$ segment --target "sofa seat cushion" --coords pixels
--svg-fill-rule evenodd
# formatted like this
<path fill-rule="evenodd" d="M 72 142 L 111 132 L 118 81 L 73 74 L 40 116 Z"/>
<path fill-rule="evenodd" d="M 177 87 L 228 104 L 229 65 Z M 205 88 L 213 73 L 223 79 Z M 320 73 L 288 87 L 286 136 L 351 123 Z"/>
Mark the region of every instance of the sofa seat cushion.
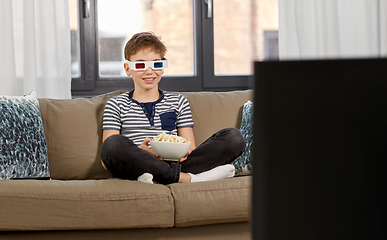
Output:
<path fill-rule="evenodd" d="M 134 181 L 115 179 L 107 179 L 105 180 L 73 180 L 69 181 L 53 180 L 6 180 L 0 181 L 0 211 L 0 230 L 7 231 L 30 230 L 67 230 L 110 229 L 145 228 L 150 227 L 172 227 L 174 223 L 174 207 L 170 189 L 166 186 L 159 184 L 150 184 Z"/>
<path fill-rule="evenodd" d="M 175 201 L 176 214 L 175 215 L 175 227 L 183 227 L 200 225 L 224 223 L 248 221 L 251 204 L 251 176 L 243 176 L 241 177 L 237 177 L 215 181 L 202 182 L 196 183 L 181 183 L 168 185 L 171 189 L 173 197 Z"/>

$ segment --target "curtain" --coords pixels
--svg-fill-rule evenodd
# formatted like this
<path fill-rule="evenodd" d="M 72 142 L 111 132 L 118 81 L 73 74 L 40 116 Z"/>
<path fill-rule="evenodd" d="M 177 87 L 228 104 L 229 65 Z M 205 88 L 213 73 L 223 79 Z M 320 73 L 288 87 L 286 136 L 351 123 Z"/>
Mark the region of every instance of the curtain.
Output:
<path fill-rule="evenodd" d="M 387 0 L 279 0 L 279 49 L 280 59 L 311 59 L 334 58 L 358 58 L 387 57 Z"/>
<path fill-rule="evenodd" d="M 2 75 L 0 78 L 0 95 L 24 95 L 29 93 L 34 90 L 39 98 L 53 98 L 62 99 L 71 98 L 71 45 L 68 4 L 67 0 L 0 0 L 0 72 Z"/>

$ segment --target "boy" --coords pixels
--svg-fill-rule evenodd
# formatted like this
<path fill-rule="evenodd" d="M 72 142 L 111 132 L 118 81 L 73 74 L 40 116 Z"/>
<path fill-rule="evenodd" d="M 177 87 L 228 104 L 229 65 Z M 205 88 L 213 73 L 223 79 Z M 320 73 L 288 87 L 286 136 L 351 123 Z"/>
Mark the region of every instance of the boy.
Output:
<path fill-rule="evenodd" d="M 234 176 L 235 168 L 230 163 L 245 150 L 245 140 L 238 129 L 230 128 L 220 130 L 196 148 L 193 130 L 193 122 L 190 107 L 186 98 L 179 94 L 160 90 L 158 86 L 167 63 L 165 58 L 166 48 L 162 41 L 151 32 L 143 32 L 134 35 L 127 43 L 124 50 L 126 60 L 124 67 L 127 75 L 133 77 L 135 89 L 112 98 L 108 101 L 105 107 L 103 121 L 103 143 L 101 149 L 102 165 L 115 177 L 152 183 L 154 178 L 157 183 L 166 184 L 178 182 L 194 182 L 215 180 Z M 187 155 L 176 162 L 165 162 L 148 146 L 153 137 L 163 132 L 179 135 L 191 142 L 191 147 Z"/>

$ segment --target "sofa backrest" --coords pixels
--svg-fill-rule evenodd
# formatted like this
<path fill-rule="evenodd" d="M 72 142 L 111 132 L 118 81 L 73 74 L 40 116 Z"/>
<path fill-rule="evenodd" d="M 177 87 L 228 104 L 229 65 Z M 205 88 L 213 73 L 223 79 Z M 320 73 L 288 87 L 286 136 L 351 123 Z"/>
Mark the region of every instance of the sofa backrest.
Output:
<path fill-rule="evenodd" d="M 125 90 L 121 90 L 101 95 L 90 99 L 82 98 L 62 100 L 52 99 L 39 99 L 40 108 L 47 142 L 49 164 L 50 168 L 50 174 L 52 179 L 72 180 L 77 179 L 81 180 L 86 179 L 101 179 L 110 178 L 111 174 L 102 167 L 100 161 L 100 150 L 102 139 L 102 121 L 103 111 L 107 100 L 116 95 L 125 92 Z M 247 100 L 252 100 L 252 90 L 244 91 L 220 92 L 186 92 L 180 93 L 189 100 L 195 125 L 194 130 L 196 144 L 198 145 L 218 130 L 227 127 L 239 127 L 240 124 L 243 105 Z"/>
<path fill-rule="evenodd" d="M 111 93 L 105 94 L 89 99 L 85 98 L 69 99 L 39 99 L 40 109 L 46 138 L 50 173 L 52 179 L 72 180 L 73 179 L 102 179 L 111 177 L 111 174 L 102 168 L 100 161 L 100 148 L 102 140 L 102 133 L 101 128 L 104 107 L 108 99 L 125 91 L 119 91 Z"/>
<path fill-rule="evenodd" d="M 190 104 L 191 109 L 195 126 L 193 127 L 196 145 L 198 146 L 214 133 L 222 128 L 233 127 L 239 128 L 240 127 L 243 105 L 249 100 L 253 101 L 253 90 L 245 90 L 243 91 L 217 92 L 181 92 L 181 94 L 187 98 Z"/>

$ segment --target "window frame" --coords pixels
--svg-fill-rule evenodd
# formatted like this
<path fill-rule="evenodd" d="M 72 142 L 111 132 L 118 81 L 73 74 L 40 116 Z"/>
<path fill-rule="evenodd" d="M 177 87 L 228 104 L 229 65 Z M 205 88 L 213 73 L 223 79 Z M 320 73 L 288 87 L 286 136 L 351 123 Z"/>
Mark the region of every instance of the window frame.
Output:
<path fill-rule="evenodd" d="M 221 91 L 250 89 L 252 84 L 253 75 L 227 75 L 215 76 L 214 71 L 214 43 L 213 18 L 207 18 L 207 5 L 204 0 L 192 0 L 193 5 L 194 58 L 194 76 L 163 76 L 162 80 L 158 86 L 162 89 L 172 91 Z M 134 89 L 134 84 L 130 77 L 121 76 L 103 77 L 99 76 L 99 63 L 98 52 L 99 46 L 98 39 L 98 25 L 97 0 L 79 0 L 78 4 L 79 16 L 79 36 L 80 46 L 79 50 L 80 60 L 80 71 L 78 77 L 72 77 L 72 81 L 71 88 L 73 96 L 83 96 L 87 95 L 91 96 L 122 89 Z M 89 14 L 85 13 L 87 4 L 89 4 Z"/>
<path fill-rule="evenodd" d="M 203 66 L 203 86 L 205 89 L 218 88 L 224 88 L 244 89 L 248 87 L 253 80 L 253 75 L 215 75 L 215 66 L 214 45 L 214 39 L 213 8 L 215 7 L 208 8 L 207 4 L 203 2 L 201 10 L 202 16 L 201 16 L 203 24 L 202 23 L 203 38 L 203 60 L 202 58 Z M 212 17 L 208 19 L 207 15 L 211 15 Z M 210 9 L 211 13 L 207 14 Z"/>

